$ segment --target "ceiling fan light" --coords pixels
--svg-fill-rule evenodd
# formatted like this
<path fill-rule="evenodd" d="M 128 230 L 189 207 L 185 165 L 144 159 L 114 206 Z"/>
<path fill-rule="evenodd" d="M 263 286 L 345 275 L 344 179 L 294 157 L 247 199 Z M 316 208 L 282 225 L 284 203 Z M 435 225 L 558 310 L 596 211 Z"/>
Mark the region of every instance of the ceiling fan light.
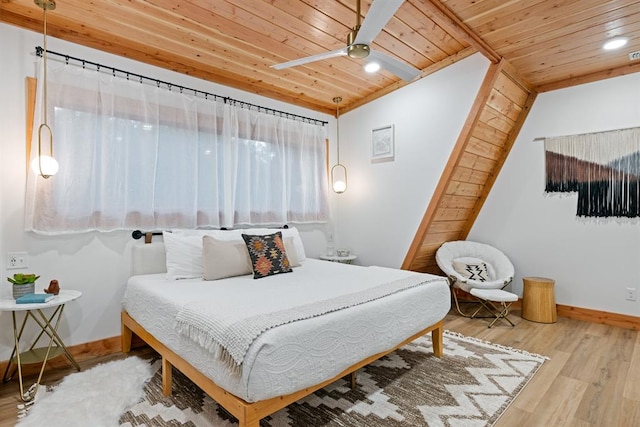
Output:
<path fill-rule="evenodd" d="M 628 40 L 628 38 L 624 37 L 617 37 L 607 41 L 602 47 L 606 50 L 613 50 L 618 49 L 622 47 L 627 44 Z"/>
<path fill-rule="evenodd" d="M 374 73 L 378 71 L 381 67 L 379 63 L 377 62 L 370 62 L 366 64 L 364 68 L 366 72 L 370 73 Z"/>
<path fill-rule="evenodd" d="M 370 47 L 365 44 L 353 44 L 347 47 L 347 52 L 348 56 L 352 58 L 360 59 L 365 58 L 369 55 L 370 51 Z"/>

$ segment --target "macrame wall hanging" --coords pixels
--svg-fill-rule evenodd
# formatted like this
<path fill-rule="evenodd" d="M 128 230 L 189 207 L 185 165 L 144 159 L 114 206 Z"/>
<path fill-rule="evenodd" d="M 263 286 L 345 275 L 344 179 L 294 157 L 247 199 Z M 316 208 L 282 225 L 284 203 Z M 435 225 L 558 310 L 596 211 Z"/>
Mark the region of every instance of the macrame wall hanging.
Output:
<path fill-rule="evenodd" d="M 601 217 L 636 218 L 640 216 L 640 127 L 621 130 L 587 134 L 545 138 L 546 185 L 545 193 L 558 193 L 575 192 L 578 196 L 577 217 Z"/>

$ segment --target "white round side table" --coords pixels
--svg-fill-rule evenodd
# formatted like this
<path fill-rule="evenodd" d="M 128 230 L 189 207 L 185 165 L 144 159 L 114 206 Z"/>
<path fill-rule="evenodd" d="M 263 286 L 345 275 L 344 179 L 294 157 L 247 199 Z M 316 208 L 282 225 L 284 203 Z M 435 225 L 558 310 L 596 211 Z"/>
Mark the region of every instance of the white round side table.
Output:
<path fill-rule="evenodd" d="M 15 371 L 9 373 L 13 364 L 18 373 L 21 397 L 22 401 L 29 401 L 35 396 L 45 368 L 47 361 L 63 353 L 79 372 L 81 368 L 68 350 L 57 331 L 66 303 L 77 299 L 83 294 L 79 291 L 62 289 L 59 293 L 50 300 L 44 303 L 20 304 L 13 299 L 0 299 L 0 311 L 12 312 L 14 335 L 14 347 L 6 367 L 2 380 L 4 384 L 11 380 Z M 22 364 L 42 363 L 37 382 L 25 393 L 23 383 Z M 31 319 L 42 329 L 27 351 L 22 351 L 20 347 L 23 332 L 28 319 Z M 49 336 L 46 347 L 34 348 L 43 335 Z M 19 328 L 16 319 L 16 312 L 25 312 L 25 316 Z M 49 308 L 54 308 L 53 313 L 48 316 L 42 311 Z"/>
<path fill-rule="evenodd" d="M 355 260 L 357 259 L 357 256 L 353 255 L 343 256 L 331 255 L 322 255 L 321 254 L 320 259 L 328 261 L 350 264 Z"/>

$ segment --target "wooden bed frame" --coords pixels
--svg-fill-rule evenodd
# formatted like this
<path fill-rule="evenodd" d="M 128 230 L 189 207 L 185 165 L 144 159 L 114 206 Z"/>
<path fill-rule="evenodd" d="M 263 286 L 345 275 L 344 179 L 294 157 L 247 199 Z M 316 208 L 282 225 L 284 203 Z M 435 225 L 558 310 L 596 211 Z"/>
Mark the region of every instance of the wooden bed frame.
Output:
<path fill-rule="evenodd" d="M 163 393 L 166 397 L 172 393 L 172 367 L 176 368 L 197 385 L 214 400 L 237 418 L 239 422 L 239 427 L 259 427 L 260 419 L 269 415 L 345 376 L 352 374 L 352 384 L 355 371 L 388 354 L 423 335 L 432 332 L 433 353 L 438 357 L 443 357 L 443 319 L 436 323 L 415 334 L 389 350 L 373 355 L 353 365 L 336 376 L 311 387 L 286 395 L 255 402 L 248 402 L 228 392 L 219 386 L 166 346 L 147 331 L 124 311 L 121 315 L 122 325 L 122 351 L 126 353 L 130 352 L 132 337 L 134 333 L 162 356 L 162 383 Z"/>

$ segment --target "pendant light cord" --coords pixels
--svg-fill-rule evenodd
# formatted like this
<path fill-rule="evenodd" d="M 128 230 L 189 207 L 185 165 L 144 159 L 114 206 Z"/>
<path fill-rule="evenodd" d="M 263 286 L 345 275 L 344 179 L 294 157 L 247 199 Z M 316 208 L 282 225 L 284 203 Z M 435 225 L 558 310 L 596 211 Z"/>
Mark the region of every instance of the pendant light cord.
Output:
<path fill-rule="evenodd" d="M 43 94 L 44 98 L 43 107 L 43 113 L 44 123 L 47 124 L 48 123 L 47 116 L 47 57 L 47 7 L 43 5 L 43 49 L 44 47 L 43 56 L 43 74 L 44 78 L 43 87 Z"/>

